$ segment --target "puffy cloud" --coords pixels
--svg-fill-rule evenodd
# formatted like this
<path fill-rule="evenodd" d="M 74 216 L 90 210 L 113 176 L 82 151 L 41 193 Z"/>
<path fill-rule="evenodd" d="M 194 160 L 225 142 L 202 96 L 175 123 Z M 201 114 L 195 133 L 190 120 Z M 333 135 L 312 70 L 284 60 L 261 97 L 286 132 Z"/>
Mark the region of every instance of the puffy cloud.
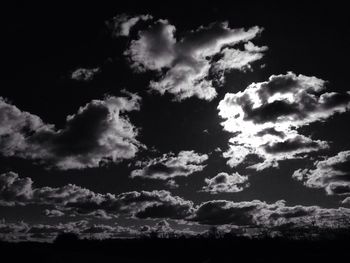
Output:
<path fill-rule="evenodd" d="M 177 156 L 173 153 L 163 154 L 162 157 L 143 162 L 139 162 L 137 165 L 142 167 L 141 169 L 137 169 L 131 172 L 131 178 L 140 177 L 147 179 L 151 179 L 168 180 L 177 177 L 184 177 L 188 176 L 193 173 L 201 171 L 207 166 L 203 164 L 208 158 L 208 154 L 199 154 L 193 151 L 180 151 Z M 175 185 L 171 182 L 170 180 L 170 184 Z"/>
<path fill-rule="evenodd" d="M 78 81 L 85 81 L 83 82 L 91 81 L 95 76 L 97 74 L 100 72 L 100 68 L 79 68 L 75 70 L 71 73 L 71 79 Z"/>
<path fill-rule="evenodd" d="M 217 225 L 227 224 L 240 225 L 252 225 L 266 227 L 274 227 L 288 224 L 292 224 L 300 226 L 309 226 L 313 225 L 321 227 L 349 227 L 350 223 L 350 209 L 344 208 L 339 208 L 327 209 L 316 206 L 303 206 L 299 205 L 295 206 L 286 206 L 284 201 L 281 200 L 271 204 L 257 200 L 241 202 L 235 202 L 223 200 L 215 200 L 202 203 L 197 207 L 192 219 L 202 224 Z"/>
<path fill-rule="evenodd" d="M 254 154 L 265 160 L 250 167 L 258 170 L 273 166 L 278 166 L 278 161 L 288 159 L 296 158 L 302 154 L 328 148 L 328 142 L 313 139 L 299 133 L 297 129 L 301 127 L 317 121 L 324 121 L 332 115 L 347 111 L 350 107 L 350 92 L 342 94 L 333 92 L 326 92 L 325 81 L 314 77 L 299 75 L 290 72 L 284 75 L 273 75 L 265 82 L 251 84 L 243 91 L 235 93 L 227 93 L 218 106 L 220 116 L 226 120 L 222 124 L 225 130 L 233 133 L 228 150 L 222 155 L 229 159 L 228 164 L 233 167 L 238 165 L 244 161 L 247 155 Z"/>
<path fill-rule="evenodd" d="M 107 22 L 107 26 L 112 30 L 112 34 L 115 36 L 125 36 L 125 37 L 129 36 L 130 32 L 130 31 L 138 22 L 143 21 L 151 20 L 153 17 L 150 15 L 144 15 L 130 16 L 126 14 L 121 14 L 114 17 L 114 18 Z"/>
<path fill-rule="evenodd" d="M 176 100 L 180 101 L 191 97 L 195 97 L 206 100 L 211 100 L 217 95 L 213 81 L 210 77 L 212 71 L 216 72 L 213 77 L 215 81 L 215 74 L 219 77 L 217 80 L 222 81 L 222 71 L 233 69 L 244 70 L 253 62 L 262 58 L 262 54 L 266 49 L 266 47 L 256 47 L 249 41 L 257 36 L 263 30 L 257 26 L 244 30 L 243 28 L 231 29 L 227 22 L 219 23 L 213 23 L 207 26 L 202 26 L 195 30 L 187 32 L 182 39 L 177 39 L 175 35 L 177 28 L 166 20 L 159 19 L 146 29 L 139 32 L 138 39 L 131 41 L 129 48 L 125 51 L 125 55 L 131 60 L 131 67 L 140 72 L 147 71 L 154 71 L 158 74 L 158 78 L 150 82 L 150 88 L 162 94 L 166 93 L 170 93 L 174 95 Z M 246 43 L 244 51 L 232 47 L 240 43 Z"/>
<path fill-rule="evenodd" d="M 205 180 L 206 186 L 202 187 L 202 191 L 212 193 L 210 194 L 227 193 L 233 193 L 242 191 L 242 190 L 250 185 L 247 182 L 248 178 L 247 176 L 243 176 L 237 173 L 234 173 L 230 175 L 226 173 L 223 172 L 218 174 L 214 177 L 210 179 L 206 178 Z"/>
<path fill-rule="evenodd" d="M 213 66 L 215 71 L 223 71 L 236 69 L 241 70 L 251 69 L 251 64 L 256 61 L 262 59 L 264 55 L 263 52 L 268 50 L 267 46 L 260 47 L 256 46 L 250 41 L 244 45 L 244 50 L 235 49 L 231 48 L 225 48 L 221 51 L 222 57 L 216 62 L 215 62 Z"/>
<path fill-rule="evenodd" d="M 137 191 L 123 193 L 116 195 L 108 193 L 104 194 L 96 193 L 88 189 L 78 186 L 70 184 L 55 188 L 51 187 L 43 187 L 37 188 L 33 187 L 33 182 L 29 177 L 21 178 L 13 172 L 0 174 L 0 205 L 4 206 L 25 205 L 31 204 L 42 205 L 51 205 L 55 207 L 55 215 L 59 212 L 70 214 L 75 214 L 98 217 L 108 219 L 122 215 L 127 217 L 150 218 L 170 218 L 179 219 L 187 217 L 192 213 L 193 207 L 193 202 L 185 200 L 178 196 L 172 196 L 170 192 L 164 190 L 146 191 L 137 192 Z M 45 214 L 52 216 L 52 211 L 48 210 Z"/>
<path fill-rule="evenodd" d="M 98 167 L 101 162 L 117 162 L 123 159 L 128 159 L 133 158 L 141 145 L 136 139 L 138 131 L 127 117 L 126 113 L 134 110 L 139 110 L 140 104 L 139 105 L 140 97 L 134 94 L 127 93 L 130 98 L 124 97 L 107 97 L 103 100 L 94 100 L 79 109 L 77 113 L 68 116 L 65 127 L 59 130 L 55 129 L 53 125 L 44 124 L 40 118 L 27 112 L 23 112 L 0 97 L 0 134 L 1 138 L 0 145 L 1 146 L 0 153 L 5 156 L 14 156 L 41 161 L 50 167 L 54 167 L 65 170 L 68 169 L 78 169 L 90 167 Z"/>
<path fill-rule="evenodd" d="M 342 151 L 336 155 L 328 158 L 322 161 L 316 161 L 314 164 L 314 169 L 299 169 L 294 172 L 293 177 L 295 179 L 303 182 L 305 186 L 313 188 L 324 188 L 328 195 L 350 195 L 350 151 Z"/>

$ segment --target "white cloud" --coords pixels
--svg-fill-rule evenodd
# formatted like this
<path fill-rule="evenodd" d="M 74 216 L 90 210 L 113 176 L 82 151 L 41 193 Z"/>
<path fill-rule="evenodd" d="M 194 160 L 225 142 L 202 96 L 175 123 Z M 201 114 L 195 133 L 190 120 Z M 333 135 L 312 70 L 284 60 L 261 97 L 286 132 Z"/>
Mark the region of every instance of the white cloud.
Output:
<path fill-rule="evenodd" d="M 265 82 L 251 84 L 243 91 L 235 93 L 227 93 L 218 106 L 220 116 L 225 120 L 222 124 L 225 130 L 233 133 L 228 150 L 222 155 L 229 159 L 228 164 L 233 167 L 243 162 L 248 154 L 254 154 L 264 159 L 264 161 L 250 167 L 258 170 L 273 166 L 278 166 L 278 161 L 295 158 L 302 154 L 328 148 L 328 142 L 313 139 L 299 133 L 297 129 L 301 127 L 317 121 L 323 121 L 336 113 L 346 112 L 350 107 L 350 92 L 343 94 L 332 92 L 325 92 L 325 81 L 314 77 L 299 75 L 290 72 L 285 75 L 273 75 Z"/>
<path fill-rule="evenodd" d="M 328 158 L 322 161 L 317 161 L 313 164 L 315 169 L 299 169 L 294 172 L 293 177 L 295 179 L 303 182 L 305 186 L 313 188 L 324 188 L 328 195 L 350 195 L 350 151 L 342 151 L 336 155 Z"/>
<path fill-rule="evenodd" d="M 223 172 L 218 174 L 214 177 L 210 179 L 206 177 L 205 182 L 206 184 L 202 189 L 203 192 L 208 192 L 212 194 L 225 193 L 234 193 L 244 191 L 242 190 L 250 185 L 247 182 L 248 178 L 247 176 L 243 176 L 237 173 L 234 173 L 230 175 L 226 173 Z"/>
<path fill-rule="evenodd" d="M 79 68 L 75 70 L 71 73 L 71 79 L 78 81 L 86 81 L 84 82 L 90 81 L 100 72 L 100 68 Z"/>
<path fill-rule="evenodd" d="M 235 29 L 231 29 L 227 22 L 219 23 L 213 23 L 206 27 L 202 26 L 195 30 L 187 32 L 180 40 L 175 37 L 176 30 L 175 26 L 170 24 L 168 20 L 158 20 L 145 30 L 139 32 L 139 38 L 132 41 L 125 53 L 131 61 L 131 67 L 140 72 L 149 70 L 157 72 L 159 77 L 150 82 L 150 88 L 162 94 L 167 92 L 173 94 L 176 100 L 180 101 L 191 97 L 195 97 L 206 100 L 212 100 L 217 94 L 212 80 L 209 79 L 209 75 L 212 68 L 217 71 L 233 69 L 243 70 L 249 67 L 249 64 L 262 58 L 262 54 L 266 49 L 266 47 L 255 47 L 252 43 L 248 41 L 256 37 L 262 30 L 260 27 L 253 27 L 246 30 L 241 28 Z M 239 43 L 247 43 L 244 51 L 231 48 Z M 222 57 L 216 64 L 213 59 L 214 55 L 221 55 Z"/>
<path fill-rule="evenodd" d="M 130 31 L 138 22 L 143 21 L 151 20 L 153 17 L 150 15 L 144 15 L 130 16 L 126 14 L 123 14 L 115 16 L 111 21 L 106 22 L 108 23 L 107 24 L 112 31 L 113 31 L 112 34 L 118 37 L 119 36 L 125 36 L 125 37 L 129 36 L 130 32 Z"/>

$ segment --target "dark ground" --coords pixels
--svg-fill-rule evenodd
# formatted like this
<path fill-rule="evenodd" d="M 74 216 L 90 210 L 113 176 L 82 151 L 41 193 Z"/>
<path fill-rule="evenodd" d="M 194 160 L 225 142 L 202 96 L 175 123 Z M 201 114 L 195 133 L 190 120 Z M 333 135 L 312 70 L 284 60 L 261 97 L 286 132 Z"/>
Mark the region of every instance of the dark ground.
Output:
<path fill-rule="evenodd" d="M 2 259 L 8 259 L 2 262 L 151 262 L 155 263 L 160 262 L 222 262 L 280 262 L 345 262 L 349 255 L 349 237 L 333 240 L 320 240 L 316 241 L 276 239 L 262 239 L 252 240 L 244 238 L 223 238 L 218 239 L 203 238 L 153 239 L 148 238 L 140 239 L 107 240 L 101 241 L 77 240 L 66 238 L 61 239 L 52 244 L 46 243 L 25 242 L 21 243 L 12 243 L 0 242 L 0 248 Z"/>

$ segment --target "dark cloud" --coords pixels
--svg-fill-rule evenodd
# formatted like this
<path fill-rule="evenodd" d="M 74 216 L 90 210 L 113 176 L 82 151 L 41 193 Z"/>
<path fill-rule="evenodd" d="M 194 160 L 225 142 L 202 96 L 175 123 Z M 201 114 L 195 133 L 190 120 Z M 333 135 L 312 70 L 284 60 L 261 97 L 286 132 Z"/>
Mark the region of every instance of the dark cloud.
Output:
<path fill-rule="evenodd" d="M 60 187 L 55 188 L 49 187 L 43 187 L 37 188 L 33 187 L 33 182 L 29 177 L 21 178 L 13 172 L 0 174 L 0 205 L 4 206 L 25 205 L 31 204 L 40 205 L 50 205 L 56 208 L 53 210 L 44 210 L 48 216 L 58 216 L 58 213 L 73 214 L 98 217 L 99 218 L 110 219 L 121 215 L 129 217 L 152 218 L 172 218 L 177 219 L 184 218 L 192 213 L 193 202 L 185 200 L 178 196 L 174 196 L 169 192 L 164 190 L 156 191 L 136 191 L 123 193 L 116 195 L 108 193 L 104 194 L 96 193 L 88 189 L 78 186 L 70 184 Z"/>
<path fill-rule="evenodd" d="M 65 170 L 70 169 L 78 169 L 92 167 L 98 167 L 101 162 L 117 162 L 121 160 L 133 158 L 141 145 L 136 139 L 138 131 L 127 117 L 126 113 L 134 110 L 139 110 L 139 106 L 140 97 L 134 94 L 127 93 L 130 98 L 122 97 L 107 97 L 103 100 L 94 100 L 79 109 L 77 113 L 69 116 L 68 115 L 65 127 L 60 130 L 56 130 L 53 125 L 44 124 L 40 118 L 29 113 L 20 111 L 17 107 L 12 105 L 0 98 L 1 117 L 0 118 L 1 153 L 6 156 L 14 156 L 41 161 L 50 167 L 54 167 Z"/>
<path fill-rule="evenodd" d="M 292 224 L 300 226 L 307 226 L 316 225 L 320 227 L 350 227 L 350 209 L 342 208 L 327 209 L 316 206 L 286 206 L 283 200 L 270 204 L 258 200 L 241 202 L 235 202 L 223 200 L 214 200 L 212 201 L 204 202 L 196 208 L 194 215 L 191 219 L 202 224 L 217 225 L 227 224 L 240 225 L 251 225 L 267 227 L 274 227 L 288 224 Z"/>
<path fill-rule="evenodd" d="M 249 167 L 259 170 L 273 166 L 278 166 L 278 161 L 283 160 L 297 158 L 300 154 L 327 148 L 328 142 L 313 139 L 299 133 L 298 128 L 317 121 L 323 121 L 335 114 L 347 111 L 350 107 L 350 92 L 344 93 L 326 92 L 326 82 L 320 78 L 298 75 L 291 72 L 284 75 L 272 75 L 267 82 L 253 83 L 241 92 L 226 94 L 224 99 L 220 101 L 218 108 L 220 116 L 226 120 L 222 124 L 224 129 L 234 134 L 230 141 L 230 149 L 223 153 L 224 158 L 229 158 L 228 164 L 233 167 L 242 163 L 249 154 L 254 154 L 264 159 L 263 163 L 258 163 Z"/>
<path fill-rule="evenodd" d="M 199 154 L 193 151 L 181 151 L 176 155 L 173 153 L 163 154 L 162 157 L 142 162 L 137 163 L 138 166 L 141 166 L 141 169 L 132 170 L 131 175 L 132 178 L 139 177 L 147 179 L 172 180 L 171 179 L 177 177 L 185 177 L 196 172 L 202 171 L 206 166 L 204 163 L 208 158 L 208 154 Z"/>
<path fill-rule="evenodd" d="M 202 26 L 195 30 L 187 32 L 180 41 L 175 37 L 176 29 L 169 21 L 160 19 L 155 21 L 145 30 L 138 31 L 138 39 L 132 40 L 129 47 L 125 53 L 131 62 L 131 67 L 140 72 L 147 71 L 154 71 L 158 73 L 159 78 L 150 82 L 150 88 L 162 94 L 167 92 L 173 94 L 178 101 L 193 97 L 206 100 L 212 100 L 217 94 L 212 80 L 209 79 L 211 69 L 217 73 L 227 70 L 235 69 L 242 70 L 249 68 L 251 63 L 262 58 L 263 53 L 268 47 L 256 47 L 249 41 L 257 36 L 263 30 L 258 27 L 253 27 L 247 30 L 241 28 L 235 29 L 231 29 L 227 22 L 221 23 L 213 23 L 208 26 Z M 233 49 L 233 46 L 239 43 L 246 43 L 244 50 Z M 215 61 L 212 58 L 217 55 L 221 56 L 219 60 Z M 218 73 L 218 81 L 222 81 L 223 75 Z"/>
<path fill-rule="evenodd" d="M 218 174 L 214 177 L 210 179 L 206 177 L 205 181 L 206 185 L 203 187 L 201 191 L 206 192 L 208 192 L 212 194 L 225 193 L 232 193 L 244 191 L 242 190 L 250 185 L 246 182 L 248 181 L 248 177 L 247 176 L 243 176 L 237 173 L 229 174 L 223 172 Z"/>
<path fill-rule="evenodd" d="M 350 195 L 350 151 L 341 151 L 337 155 L 327 158 L 322 161 L 316 161 L 314 164 L 314 169 L 299 169 L 294 172 L 293 177 L 295 179 L 303 182 L 305 186 L 313 188 L 324 188 L 326 192 L 330 195 Z"/>
<path fill-rule="evenodd" d="M 293 152 L 297 151 L 306 152 L 310 150 L 316 150 L 324 148 L 328 147 L 327 146 L 324 142 L 311 140 L 312 139 L 299 135 L 295 137 L 281 142 L 271 143 L 273 144 L 267 144 L 264 148 L 264 150 L 268 153 L 273 153 L 271 154 L 278 153 L 289 152 Z"/>

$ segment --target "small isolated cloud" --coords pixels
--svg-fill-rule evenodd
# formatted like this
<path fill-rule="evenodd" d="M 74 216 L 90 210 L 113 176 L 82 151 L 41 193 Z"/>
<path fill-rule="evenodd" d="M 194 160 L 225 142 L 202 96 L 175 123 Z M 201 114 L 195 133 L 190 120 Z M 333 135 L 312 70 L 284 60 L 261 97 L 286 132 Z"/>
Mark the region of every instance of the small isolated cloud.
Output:
<path fill-rule="evenodd" d="M 153 19 L 154 18 L 150 15 L 144 15 L 130 16 L 126 14 L 121 14 L 114 17 L 114 18 L 107 22 L 107 26 L 111 29 L 112 33 L 112 35 L 117 37 L 122 36 L 126 37 L 130 35 L 130 31 L 137 23 L 141 21 L 145 21 Z"/>
<path fill-rule="evenodd" d="M 45 209 L 44 214 L 48 217 L 61 217 L 65 215 L 64 212 L 63 212 L 59 210 L 53 209 L 49 210 L 51 209 Z"/>
<path fill-rule="evenodd" d="M 298 128 L 317 121 L 323 121 L 335 114 L 347 111 L 350 107 L 350 92 L 344 93 L 326 92 L 326 82 L 320 78 L 298 75 L 291 72 L 284 75 L 272 75 L 267 82 L 254 83 L 248 86 L 244 91 L 235 93 L 227 93 L 218 106 L 220 116 L 225 120 L 222 124 L 225 130 L 234 134 L 230 141 L 229 149 L 223 153 L 224 158 L 229 158 L 228 163 L 232 168 L 244 162 L 248 154 L 254 154 L 263 159 L 263 163 L 258 163 L 250 167 L 259 170 L 272 166 L 277 167 L 279 161 L 296 158 L 303 154 L 328 148 L 328 142 L 314 139 L 299 133 Z"/>
<path fill-rule="evenodd" d="M 131 172 L 131 178 L 141 177 L 147 179 L 170 180 L 177 177 L 186 177 L 196 172 L 202 171 L 206 166 L 204 163 L 208 158 L 208 154 L 200 154 L 193 151 L 181 151 L 176 155 L 173 153 L 163 154 L 162 157 L 143 162 L 137 163 L 141 168 Z"/>
<path fill-rule="evenodd" d="M 313 188 L 324 188 L 328 195 L 338 195 L 343 196 L 350 195 L 350 151 L 342 151 L 336 155 L 328 158 L 322 161 L 316 161 L 314 164 L 314 169 L 299 169 L 294 172 L 293 177 L 295 179 L 303 182 L 305 186 Z M 347 201 L 344 200 L 346 204 Z"/>
<path fill-rule="evenodd" d="M 72 80 L 87 82 L 92 80 L 100 71 L 100 68 L 78 68 L 72 72 L 70 77 L 71 77 Z"/>
<path fill-rule="evenodd" d="M 206 184 L 202 189 L 203 192 L 208 192 L 212 194 L 225 193 L 234 193 L 244 191 L 242 190 L 250 185 L 246 182 L 248 181 L 248 177 L 247 176 L 243 176 L 237 173 L 230 174 L 222 172 L 218 174 L 214 177 L 210 179 L 206 177 L 205 182 Z"/>
<path fill-rule="evenodd" d="M 169 93 L 174 95 L 174 100 L 180 101 L 191 97 L 195 97 L 205 100 L 212 100 L 217 94 L 214 85 L 214 81 L 223 81 L 223 73 L 229 69 L 244 70 L 250 67 L 251 63 L 262 58 L 263 53 L 268 47 L 257 47 L 249 41 L 261 33 L 262 29 L 256 26 L 246 30 L 242 28 L 233 29 L 229 27 L 227 22 L 209 24 L 208 26 L 201 26 L 194 30 L 185 33 L 182 38 L 176 38 L 176 27 L 167 20 L 155 20 L 147 29 L 138 31 L 138 38 L 131 41 L 129 48 L 125 52 L 125 54 L 131 62 L 131 66 L 136 72 L 154 71 L 158 76 L 150 82 L 150 89 L 159 92 L 160 94 Z M 245 43 L 244 50 L 240 50 L 233 47 L 241 43 Z M 132 19 L 138 19 L 138 16 Z"/>
<path fill-rule="evenodd" d="M 115 97 L 111 96 L 101 100 L 94 100 L 79 109 L 77 113 L 67 116 L 64 128 L 59 130 L 55 129 L 54 125 L 44 123 L 38 116 L 22 111 L 2 98 L 0 96 L 0 134 L 1 138 L 0 145 L 0 153 L 5 156 L 13 156 L 40 161 L 50 167 L 55 167 L 62 170 L 73 169 L 79 169 L 93 167 L 97 167 L 104 162 L 119 162 L 120 160 L 133 158 L 142 145 L 135 139 L 138 134 L 138 130 L 130 121 L 127 116 L 127 112 L 139 110 L 140 106 L 140 97 L 134 94 L 127 94 L 131 98 L 123 97 Z"/>

